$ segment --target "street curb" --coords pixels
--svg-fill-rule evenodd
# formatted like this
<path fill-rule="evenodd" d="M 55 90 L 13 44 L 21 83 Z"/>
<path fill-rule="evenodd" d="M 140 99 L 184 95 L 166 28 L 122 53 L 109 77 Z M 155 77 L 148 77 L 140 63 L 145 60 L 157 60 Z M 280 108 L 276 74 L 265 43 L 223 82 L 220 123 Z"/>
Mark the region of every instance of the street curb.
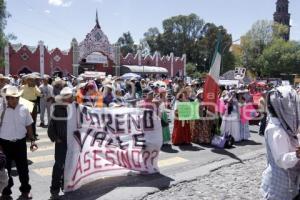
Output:
<path fill-rule="evenodd" d="M 109 200 L 113 199 L 124 200 L 140 200 L 151 194 L 158 192 L 164 189 L 167 189 L 180 183 L 193 181 L 199 178 L 199 177 L 208 175 L 212 172 L 224 167 L 240 163 L 245 161 L 254 159 L 263 155 L 265 155 L 266 151 L 264 148 L 258 150 L 247 153 L 240 156 L 241 161 L 236 161 L 238 160 L 232 158 L 224 159 L 198 167 L 194 169 L 175 174 L 169 175 L 165 177 L 156 179 L 152 181 L 148 182 L 148 185 L 152 185 L 156 187 L 147 187 L 143 186 L 143 183 L 133 186 L 117 188 L 103 196 L 97 199 L 102 200 Z M 165 181 L 166 177 L 171 178 L 169 179 L 173 179 L 169 182 Z"/>

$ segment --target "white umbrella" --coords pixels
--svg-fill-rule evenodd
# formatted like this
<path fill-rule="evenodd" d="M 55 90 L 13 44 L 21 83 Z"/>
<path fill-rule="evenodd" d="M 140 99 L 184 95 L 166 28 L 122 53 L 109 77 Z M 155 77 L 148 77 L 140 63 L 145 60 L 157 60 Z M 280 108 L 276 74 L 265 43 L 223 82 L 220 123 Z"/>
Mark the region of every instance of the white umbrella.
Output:
<path fill-rule="evenodd" d="M 133 73 L 126 73 L 121 76 L 123 79 L 129 79 L 134 78 L 139 79 L 142 77 L 140 75 Z"/>

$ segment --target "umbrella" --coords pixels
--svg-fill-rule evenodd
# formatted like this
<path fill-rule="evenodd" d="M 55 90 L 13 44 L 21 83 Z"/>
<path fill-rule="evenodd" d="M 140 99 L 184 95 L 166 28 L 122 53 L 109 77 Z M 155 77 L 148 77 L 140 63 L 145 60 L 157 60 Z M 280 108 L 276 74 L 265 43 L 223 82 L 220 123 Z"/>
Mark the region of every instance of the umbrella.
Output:
<path fill-rule="evenodd" d="M 129 79 L 134 78 L 139 79 L 142 77 L 140 75 L 133 73 L 126 73 L 121 76 L 123 79 Z"/>

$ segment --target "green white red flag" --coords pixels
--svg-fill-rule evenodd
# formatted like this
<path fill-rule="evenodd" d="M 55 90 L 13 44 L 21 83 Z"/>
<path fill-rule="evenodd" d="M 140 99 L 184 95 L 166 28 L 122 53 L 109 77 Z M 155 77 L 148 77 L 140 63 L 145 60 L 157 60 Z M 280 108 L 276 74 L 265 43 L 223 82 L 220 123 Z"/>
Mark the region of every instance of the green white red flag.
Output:
<path fill-rule="evenodd" d="M 221 38 L 219 35 L 218 39 L 215 52 L 210 69 L 209 73 L 206 77 L 206 79 L 204 87 L 204 103 L 209 106 L 207 106 L 209 110 L 210 111 L 214 113 L 216 112 L 217 106 L 218 97 L 219 89 L 219 84 L 220 69 L 222 57 L 220 49 L 221 45 Z"/>

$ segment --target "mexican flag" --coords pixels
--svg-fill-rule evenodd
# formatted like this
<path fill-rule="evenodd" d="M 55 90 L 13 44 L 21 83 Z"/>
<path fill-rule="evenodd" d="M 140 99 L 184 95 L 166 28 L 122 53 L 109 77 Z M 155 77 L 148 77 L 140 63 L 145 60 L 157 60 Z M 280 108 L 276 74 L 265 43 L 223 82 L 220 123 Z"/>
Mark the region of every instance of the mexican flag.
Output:
<path fill-rule="evenodd" d="M 217 109 L 218 96 L 219 90 L 219 81 L 220 71 L 221 61 L 222 57 L 220 49 L 221 45 L 221 39 L 220 35 L 219 35 L 213 60 L 212 61 L 209 73 L 206 77 L 206 80 L 204 86 L 204 103 L 206 103 L 209 111 L 215 113 Z"/>

